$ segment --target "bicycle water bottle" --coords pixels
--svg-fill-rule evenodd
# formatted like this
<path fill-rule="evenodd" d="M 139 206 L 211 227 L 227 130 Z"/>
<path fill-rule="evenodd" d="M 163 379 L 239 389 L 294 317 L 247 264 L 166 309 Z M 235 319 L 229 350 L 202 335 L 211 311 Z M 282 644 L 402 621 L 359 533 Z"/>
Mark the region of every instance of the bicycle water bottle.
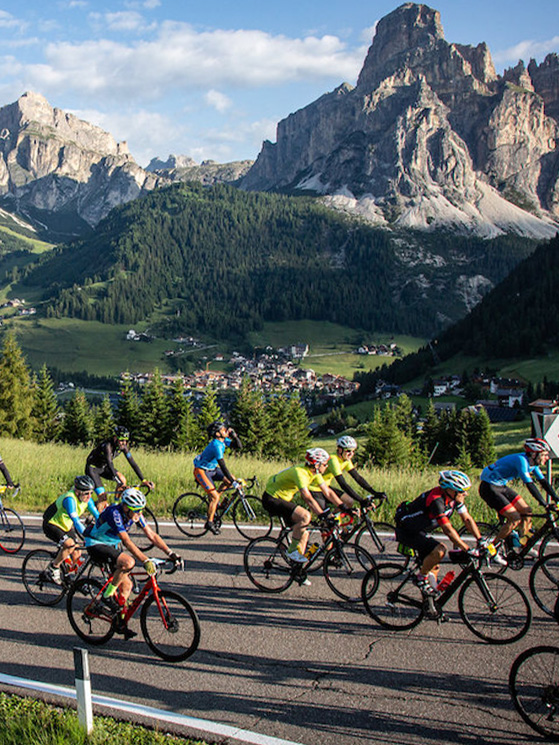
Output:
<path fill-rule="evenodd" d="M 531 529 L 529 532 L 519 538 L 519 543 L 521 546 L 525 546 L 532 537 L 534 533 Z"/>
<path fill-rule="evenodd" d="M 447 572 L 439 583 L 437 588 L 439 592 L 442 592 L 448 588 L 453 581 L 455 577 L 455 573 L 452 569 L 451 571 Z"/>
<path fill-rule="evenodd" d="M 314 555 L 319 548 L 319 544 L 315 542 L 309 547 L 307 549 L 305 553 L 305 558 L 309 559 Z"/>

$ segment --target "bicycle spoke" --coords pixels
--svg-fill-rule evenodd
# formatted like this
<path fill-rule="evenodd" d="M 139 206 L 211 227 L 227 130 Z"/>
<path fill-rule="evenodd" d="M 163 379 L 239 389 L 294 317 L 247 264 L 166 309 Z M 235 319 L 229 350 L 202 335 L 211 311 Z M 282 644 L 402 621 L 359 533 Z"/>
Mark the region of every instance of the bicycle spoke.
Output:
<path fill-rule="evenodd" d="M 82 578 L 75 583 L 69 592 L 67 598 L 67 614 L 72 627 L 79 637 L 89 644 L 98 645 L 102 644 L 109 640 L 114 634 L 114 620 L 105 608 L 99 605 L 98 598 L 100 597 L 103 585 L 100 581 L 92 578 Z"/>
<path fill-rule="evenodd" d="M 539 608 L 548 615 L 554 617 L 554 610 L 557 599 L 559 596 L 559 553 L 549 554 L 538 560 L 532 568 L 529 578 L 529 586 L 531 594 Z"/>
<path fill-rule="evenodd" d="M 324 559 L 323 572 L 327 583 L 334 593 L 343 599 L 353 603 L 361 600 L 361 588 L 365 575 L 375 564 L 374 559 L 362 547 L 351 543 L 345 544 L 341 542 L 332 549 L 328 551 Z"/>
<path fill-rule="evenodd" d="M 286 556 L 286 548 L 283 543 L 270 538 L 258 538 L 248 544 L 244 553 L 244 569 L 251 582 L 261 591 L 273 593 L 278 593 L 287 589 L 293 583 L 293 566 Z"/>
<path fill-rule="evenodd" d="M 369 615 L 378 623 L 384 627 L 395 630 L 403 630 L 410 629 L 419 624 L 423 617 L 423 598 L 420 590 L 413 581 L 410 571 L 395 563 L 379 563 L 376 568 L 366 575 L 362 588 L 362 599 Z"/>
<path fill-rule="evenodd" d="M 181 661 L 191 656 L 198 647 L 200 639 L 200 625 L 195 611 L 184 597 L 175 592 L 158 590 L 157 596 L 152 596 L 143 604 L 140 618 L 143 635 L 148 645 L 160 658 L 173 662 Z"/>
<path fill-rule="evenodd" d="M 0 508 L 0 549 L 7 553 L 17 553 L 23 545 L 25 538 L 25 531 L 22 520 L 17 512 L 9 508 Z"/>
<path fill-rule="evenodd" d="M 252 495 L 246 495 L 235 503 L 233 510 L 233 521 L 238 532 L 246 539 L 252 540 L 258 537 L 264 537 L 268 536 L 272 528 L 272 520 L 268 512 L 264 509 L 260 498 Z"/>
<path fill-rule="evenodd" d="M 22 581 L 28 593 L 33 600 L 39 604 L 49 606 L 55 605 L 61 600 L 65 593 L 65 587 L 55 584 L 53 580 L 49 578 L 47 571 L 55 554 L 43 549 L 38 549 L 28 553 L 23 562 L 22 567 Z"/>
<path fill-rule="evenodd" d="M 459 610 L 463 621 L 474 634 L 488 643 L 497 644 L 511 643 L 523 637 L 527 632 L 531 622 L 531 612 L 529 603 L 525 595 L 515 583 L 507 577 L 502 575 L 487 573 L 481 578 L 488 591 L 488 598 L 472 576 L 461 588 L 458 600 Z"/>
<path fill-rule="evenodd" d="M 559 740 L 559 648 L 541 646 L 526 650 L 513 663 L 509 677 L 509 689 L 516 709 L 524 721 L 538 733 L 555 740 Z"/>
<path fill-rule="evenodd" d="M 207 532 L 205 525 L 207 518 L 207 511 L 208 503 L 206 498 L 196 493 L 186 493 L 179 496 L 173 505 L 172 512 L 174 521 L 178 529 L 185 535 L 189 537 L 195 538 L 203 536 Z"/>

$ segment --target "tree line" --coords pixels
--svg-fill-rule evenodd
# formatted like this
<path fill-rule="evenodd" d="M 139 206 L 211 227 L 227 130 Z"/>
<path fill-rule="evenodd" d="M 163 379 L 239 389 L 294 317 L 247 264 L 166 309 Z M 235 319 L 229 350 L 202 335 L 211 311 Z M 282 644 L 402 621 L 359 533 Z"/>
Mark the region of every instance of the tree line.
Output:
<path fill-rule="evenodd" d="M 164 319 L 166 332 L 203 332 L 218 338 L 244 338 L 249 331 L 261 328 L 263 322 L 304 319 L 327 320 L 370 331 L 381 330 L 423 336 L 430 335 L 464 311 L 458 277 L 475 271 L 497 282 L 534 247 L 532 242 L 508 236 L 490 242 L 442 234 L 421 237 L 421 246 L 412 236 L 394 237 L 391 233 L 347 218 L 322 206 L 315 198 L 241 191 L 227 185 L 176 184 L 114 209 L 91 234 L 39 258 L 36 265 L 23 270 L 22 283 L 45 289 L 46 313 L 50 316 L 130 324 L 149 318 L 156 310 Z M 417 284 L 415 256 L 433 252 L 438 260 L 422 264 L 421 289 Z M 444 286 L 444 309 L 440 296 Z"/>
<path fill-rule="evenodd" d="M 139 393 L 128 378 L 121 383 L 117 406 L 113 407 L 107 394 L 96 404 L 91 404 L 82 390 L 76 390 L 64 408 L 59 404 L 50 372 L 44 365 L 36 375 L 31 372 L 12 332 L 5 334 L 0 355 L 0 432 L 8 436 L 34 440 L 40 443 L 59 441 L 75 445 L 87 446 L 112 436 L 116 425 L 125 426 L 130 432 L 132 441 L 148 448 L 190 452 L 202 449 L 208 442 L 206 431 L 209 423 L 224 418 L 215 389 L 207 387 L 197 411 L 191 398 L 187 398 L 180 380 L 169 390 L 157 371 Z M 228 414 L 228 420 L 240 437 L 244 451 L 266 459 L 286 459 L 294 461 L 301 458 L 310 441 L 309 420 L 297 394 L 272 396 L 266 399 L 246 382 L 237 394 Z"/>

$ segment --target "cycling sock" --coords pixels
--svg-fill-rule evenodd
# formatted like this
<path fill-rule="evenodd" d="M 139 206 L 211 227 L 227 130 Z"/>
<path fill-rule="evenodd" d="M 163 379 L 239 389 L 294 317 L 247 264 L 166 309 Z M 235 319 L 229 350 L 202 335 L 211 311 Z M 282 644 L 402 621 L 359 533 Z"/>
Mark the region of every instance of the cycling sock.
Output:
<path fill-rule="evenodd" d="M 103 593 L 103 597 L 112 597 L 116 592 L 117 588 L 118 587 L 110 583 L 108 583 Z"/>

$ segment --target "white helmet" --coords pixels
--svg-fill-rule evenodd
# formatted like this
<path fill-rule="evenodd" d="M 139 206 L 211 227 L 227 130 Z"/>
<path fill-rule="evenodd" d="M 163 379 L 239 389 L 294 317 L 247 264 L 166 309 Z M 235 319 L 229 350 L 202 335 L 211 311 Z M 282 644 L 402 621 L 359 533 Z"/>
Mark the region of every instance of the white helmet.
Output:
<path fill-rule="evenodd" d="M 307 465 L 317 470 L 320 465 L 328 463 L 330 456 L 327 451 L 321 448 L 317 447 L 315 448 L 311 448 L 306 451 L 305 460 Z"/>
<path fill-rule="evenodd" d="M 140 490 L 134 487 L 128 487 L 122 494 L 121 501 L 133 511 L 142 511 L 146 506 L 146 497 Z"/>
<path fill-rule="evenodd" d="M 547 442 L 540 438 L 530 438 L 525 441 L 523 446 L 526 453 L 549 452 L 550 448 Z"/>
<path fill-rule="evenodd" d="M 352 437 L 348 435 L 344 435 L 337 439 L 337 446 L 345 450 L 357 450 L 357 444 L 356 440 Z"/>
<path fill-rule="evenodd" d="M 439 473 L 439 485 L 444 489 L 451 489 L 460 493 L 468 491 L 471 487 L 471 480 L 465 473 L 455 470 L 444 470 Z"/>

